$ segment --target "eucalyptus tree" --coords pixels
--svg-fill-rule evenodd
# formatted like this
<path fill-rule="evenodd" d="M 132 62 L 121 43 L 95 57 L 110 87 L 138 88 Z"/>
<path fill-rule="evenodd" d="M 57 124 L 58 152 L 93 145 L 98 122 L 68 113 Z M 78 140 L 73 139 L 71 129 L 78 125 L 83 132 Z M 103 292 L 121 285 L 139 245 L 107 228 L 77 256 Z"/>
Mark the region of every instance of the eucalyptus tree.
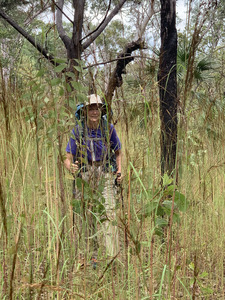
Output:
<path fill-rule="evenodd" d="M 162 175 L 166 172 L 172 173 L 175 167 L 176 157 L 177 135 L 177 69 L 176 65 L 177 61 L 177 41 L 176 18 L 176 0 L 161 0 L 161 42 L 160 59 L 158 77 L 159 84 L 160 106 L 161 132 L 161 169 Z"/>
<path fill-rule="evenodd" d="M 122 75 L 124 72 L 126 65 L 134 59 L 131 55 L 133 51 L 143 48 L 143 34 L 148 23 L 154 12 L 153 1 L 149 3 L 148 1 L 132 1 L 125 0 L 111 1 L 92 1 L 88 2 L 84 0 L 76 1 L 68 1 L 60 0 L 51 2 L 46 0 L 41 2 L 45 12 L 49 7 L 50 3 L 54 4 L 50 7 L 55 15 L 55 22 L 58 34 L 65 47 L 69 70 L 78 74 L 77 68 L 74 68 L 78 62 L 84 58 L 84 54 L 103 32 L 115 16 L 124 9 L 128 9 L 130 5 L 135 6 L 137 10 L 142 2 L 147 6 L 144 17 L 142 18 L 137 31 L 135 27 L 134 30 L 138 34 L 134 35 L 134 40 L 129 42 L 125 47 L 123 52 L 119 54 L 119 59 L 115 69 L 110 79 L 105 93 L 108 101 L 111 101 L 115 88 L 122 84 Z M 1 7 L 0 12 L 0 16 L 22 35 L 50 62 L 54 65 L 58 64 L 55 59 L 55 56 L 51 53 L 42 45 L 28 32 L 17 22 Z M 70 9 L 73 16 L 69 18 L 64 5 L 71 5 Z M 94 17 L 97 21 L 94 29 L 90 30 L 90 22 Z M 63 18 L 66 18 L 70 25 L 70 30 L 68 31 Z M 102 8 L 98 16 L 94 15 L 95 9 L 93 8 Z M 99 20 L 99 16 L 101 16 L 101 20 Z"/>
<path fill-rule="evenodd" d="M 215 21 L 216 16 L 221 25 L 224 17 L 222 1 L 218 2 L 213 0 L 188 2 L 187 23 L 183 35 L 180 35 L 182 41 L 177 49 L 176 15 L 176 4 L 174 0 L 161 0 L 161 46 L 159 70 L 158 74 L 160 97 L 161 135 L 162 173 L 167 171 L 170 173 L 175 169 L 177 138 L 177 126 L 178 98 L 180 98 L 179 105 L 179 109 L 184 120 L 187 107 L 187 100 L 189 100 L 193 87 L 197 88 L 199 84 L 204 78 L 204 74 L 208 71 L 212 70 L 212 53 L 221 42 L 221 31 Z M 177 74 L 179 79 L 179 96 L 177 92 Z"/>

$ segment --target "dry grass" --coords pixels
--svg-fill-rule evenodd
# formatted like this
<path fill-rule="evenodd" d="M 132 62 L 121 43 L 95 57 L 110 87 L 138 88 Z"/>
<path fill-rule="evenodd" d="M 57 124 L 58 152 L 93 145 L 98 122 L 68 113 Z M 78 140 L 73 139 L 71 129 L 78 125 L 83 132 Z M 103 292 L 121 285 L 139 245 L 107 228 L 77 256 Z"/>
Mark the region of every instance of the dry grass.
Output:
<path fill-rule="evenodd" d="M 155 192 L 161 182 L 159 156 L 159 121 L 155 114 L 150 119 L 140 121 L 140 116 L 130 121 L 129 111 L 123 113 L 117 129 L 123 143 L 123 169 L 124 175 L 123 192 L 124 208 L 120 207 L 118 211 L 121 219 L 119 223 L 121 253 L 110 265 L 104 254 L 104 245 L 100 245 L 97 270 L 93 270 L 90 264 L 91 249 L 81 234 L 79 239 L 79 227 L 73 228 L 73 221 L 71 201 L 71 188 L 72 178 L 62 168 L 62 157 L 71 124 L 67 123 L 71 118 L 70 113 L 61 117 L 59 109 L 61 102 L 54 102 L 56 95 L 47 93 L 49 100 L 39 109 L 34 100 L 23 99 L 15 94 L 13 101 L 8 95 L 7 104 L 8 123 L 5 118 L 4 109 L 0 108 L 1 126 L 0 142 L 2 150 L 0 156 L 1 174 L 1 220 L 0 235 L 1 287 L 0 291 L 1 299 L 224 299 L 224 263 L 225 223 L 224 219 L 225 209 L 224 198 L 225 194 L 224 175 L 224 120 L 222 113 L 214 128 L 221 137 L 215 140 L 207 135 L 207 130 L 195 122 L 199 112 L 194 112 L 186 119 L 188 131 L 180 132 L 178 151 L 179 185 L 178 189 L 185 195 L 190 204 L 189 209 L 181 215 L 180 224 L 174 223 L 170 238 L 166 229 L 164 238 L 155 235 L 153 218 L 147 218 L 142 221 L 136 215 L 150 199 L 145 194 L 145 190 Z M 28 122 L 28 114 L 34 114 Z"/>

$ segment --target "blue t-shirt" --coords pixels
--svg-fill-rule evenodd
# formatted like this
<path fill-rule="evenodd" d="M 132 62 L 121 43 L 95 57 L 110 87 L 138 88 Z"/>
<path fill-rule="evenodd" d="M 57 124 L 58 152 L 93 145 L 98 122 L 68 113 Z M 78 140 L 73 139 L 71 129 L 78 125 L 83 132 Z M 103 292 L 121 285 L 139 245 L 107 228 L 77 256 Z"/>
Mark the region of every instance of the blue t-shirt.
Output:
<path fill-rule="evenodd" d="M 89 162 L 95 161 L 102 162 L 108 159 L 108 154 L 110 149 L 115 151 L 121 149 L 121 143 L 114 127 L 111 123 L 108 138 L 106 133 L 103 134 L 100 125 L 97 130 L 90 129 L 86 126 L 86 130 L 82 130 L 86 133 L 82 133 L 83 137 L 79 132 L 79 127 L 77 124 L 72 131 L 72 136 L 71 136 L 66 148 L 66 151 L 76 157 L 82 155 L 82 157 L 86 157 Z"/>

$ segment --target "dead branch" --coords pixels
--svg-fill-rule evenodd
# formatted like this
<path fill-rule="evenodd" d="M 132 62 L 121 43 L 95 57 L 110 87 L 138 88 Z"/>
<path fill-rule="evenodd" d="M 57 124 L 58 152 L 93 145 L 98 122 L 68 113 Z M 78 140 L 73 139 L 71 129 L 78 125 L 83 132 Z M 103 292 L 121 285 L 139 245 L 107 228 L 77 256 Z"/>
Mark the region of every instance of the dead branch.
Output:
<path fill-rule="evenodd" d="M 122 75 L 126 73 L 125 69 L 127 65 L 128 64 L 132 61 L 133 61 L 135 57 L 131 56 L 132 52 L 138 49 L 144 49 L 144 42 L 140 39 L 136 40 L 138 41 L 134 41 L 128 44 L 125 49 L 121 54 L 119 54 L 117 63 L 116 67 L 111 76 L 109 82 L 105 95 L 107 103 L 111 106 L 111 102 L 113 95 L 114 91 L 116 88 L 121 86 L 123 81 L 122 79 Z"/>

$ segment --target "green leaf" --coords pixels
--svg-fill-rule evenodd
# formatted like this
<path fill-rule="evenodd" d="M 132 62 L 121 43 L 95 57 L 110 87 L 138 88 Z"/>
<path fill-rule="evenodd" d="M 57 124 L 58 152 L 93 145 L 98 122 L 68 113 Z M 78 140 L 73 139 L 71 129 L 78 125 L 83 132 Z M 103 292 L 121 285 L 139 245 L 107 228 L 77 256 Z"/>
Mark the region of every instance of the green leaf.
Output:
<path fill-rule="evenodd" d="M 191 278 L 190 281 L 190 285 L 193 286 L 194 282 L 194 278 Z"/>
<path fill-rule="evenodd" d="M 157 208 L 156 215 L 159 216 L 163 216 L 164 214 L 164 207 L 163 209 L 162 205 L 159 205 Z"/>
<path fill-rule="evenodd" d="M 22 107 L 20 110 L 20 112 L 21 114 L 24 110 L 25 112 L 26 107 Z"/>
<path fill-rule="evenodd" d="M 195 267 L 193 262 L 192 261 L 189 265 L 189 268 L 192 270 L 194 270 L 194 266 Z"/>
<path fill-rule="evenodd" d="M 74 89 L 78 91 L 82 91 L 83 89 L 83 87 L 79 82 L 73 81 L 72 80 L 71 84 L 74 88 Z"/>
<path fill-rule="evenodd" d="M 172 201 L 166 200 L 162 203 L 162 206 L 160 206 L 162 209 L 166 214 L 166 215 L 170 216 L 171 214 L 172 205 Z"/>
<path fill-rule="evenodd" d="M 208 275 L 209 274 L 205 271 L 204 270 L 201 274 L 200 273 L 198 277 L 201 278 L 206 278 Z"/>
<path fill-rule="evenodd" d="M 37 74 L 36 76 L 38 77 L 42 77 L 45 73 L 45 69 L 40 69 Z"/>
<path fill-rule="evenodd" d="M 55 78 L 51 80 L 51 86 L 55 86 L 61 83 L 61 79 L 59 78 Z"/>
<path fill-rule="evenodd" d="M 165 191 L 165 194 L 168 193 L 166 194 L 173 195 L 173 193 L 176 188 L 176 186 L 174 185 L 171 185 L 167 186 L 167 187 Z"/>
<path fill-rule="evenodd" d="M 84 61 L 78 59 L 74 59 L 77 63 L 78 65 L 83 66 L 84 65 Z"/>
<path fill-rule="evenodd" d="M 72 72 L 66 72 L 66 76 L 70 77 L 74 79 L 75 79 L 75 74 Z"/>
<path fill-rule="evenodd" d="M 155 223 L 155 225 L 161 228 L 162 228 L 168 225 L 168 221 L 166 219 L 162 218 L 156 218 Z"/>
<path fill-rule="evenodd" d="M 63 96 L 64 95 L 64 91 L 63 87 L 60 87 L 59 94 L 59 96 Z"/>
<path fill-rule="evenodd" d="M 157 228 L 159 227 L 155 228 L 155 231 L 154 231 L 156 235 L 160 236 L 161 238 L 164 234 L 162 228 Z"/>
<path fill-rule="evenodd" d="M 136 248 L 135 246 L 136 252 L 138 254 L 139 254 L 141 250 L 141 243 L 138 241 L 137 240 L 135 244 Z"/>
<path fill-rule="evenodd" d="M 171 210 L 172 208 L 172 201 L 168 200 L 166 200 L 163 202 L 163 206 L 164 206 L 169 209 Z"/>
<path fill-rule="evenodd" d="M 82 72 L 82 68 L 78 66 L 74 66 L 74 67 L 78 72 Z"/>
<path fill-rule="evenodd" d="M 69 105 L 74 111 L 76 108 L 76 104 L 74 100 L 72 99 L 70 100 L 69 101 Z"/>
<path fill-rule="evenodd" d="M 71 205 L 72 203 L 73 211 L 79 214 L 81 213 L 81 201 L 78 199 L 73 199 Z"/>
<path fill-rule="evenodd" d="M 55 72 L 62 72 L 66 67 L 67 69 L 67 64 L 63 63 L 64 64 L 61 64 L 56 67 L 55 68 Z"/>
<path fill-rule="evenodd" d="M 149 202 L 145 205 L 140 214 L 138 214 L 138 218 L 141 219 L 151 216 L 152 212 L 155 210 L 158 205 L 157 201 L 153 201 Z"/>
<path fill-rule="evenodd" d="M 66 88 L 69 93 L 72 91 L 71 87 L 69 83 L 66 83 Z"/>
<path fill-rule="evenodd" d="M 38 85 L 34 85 L 31 90 L 32 90 L 33 93 L 37 91 L 37 89 L 38 91 L 40 87 L 39 83 Z"/>
<path fill-rule="evenodd" d="M 175 197 L 174 201 L 176 204 L 178 208 L 181 212 L 186 212 L 188 207 L 188 202 L 185 196 L 179 192 L 177 190 L 175 193 Z"/>
<path fill-rule="evenodd" d="M 45 97 L 44 101 L 46 104 L 50 101 L 49 98 Z"/>
<path fill-rule="evenodd" d="M 82 103 L 83 102 L 87 101 L 87 96 L 84 94 L 80 93 L 76 95 L 78 96 L 77 97 L 78 101 Z"/>
<path fill-rule="evenodd" d="M 77 187 L 81 192 L 82 188 L 83 187 L 87 187 L 85 188 L 89 187 L 89 184 L 81 178 L 79 177 L 77 177 L 76 180 L 76 185 Z"/>
<path fill-rule="evenodd" d="M 66 63 L 67 60 L 66 59 L 56 58 L 55 57 L 54 62 L 61 64 L 64 63 Z"/>
<path fill-rule="evenodd" d="M 173 213 L 173 222 L 175 223 L 179 223 L 180 219 L 180 218 L 179 214 L 175 213 Z"/>
<path fill-rule="evenodd" d="M 209 295 L 213 294 L 213 289 L 209 287 L 204 287 L 200 286 L 201 291 L 205 294 L 203 295 Z"/>
<path fill-rule="evenodd" d="M 173 181 L 173 179 L 172 178 L 168 178 L 170 177 L 165 173 L 163 177 L 163 185 L 164 187 L 171 184 Z"/>

